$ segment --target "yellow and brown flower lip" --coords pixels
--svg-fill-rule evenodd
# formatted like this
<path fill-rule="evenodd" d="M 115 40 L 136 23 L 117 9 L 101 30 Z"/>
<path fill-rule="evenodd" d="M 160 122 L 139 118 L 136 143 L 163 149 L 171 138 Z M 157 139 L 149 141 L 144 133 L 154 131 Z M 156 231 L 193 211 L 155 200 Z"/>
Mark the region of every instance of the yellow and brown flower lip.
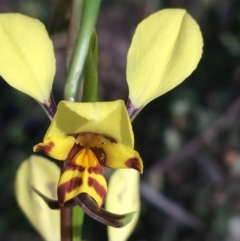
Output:
<path fill-rule="evenodd" d="M 72 138 L 65 137 L 48 139 L 45 143 L 40 143 L 34 147 L 34 151 L 40 151 L 51 157 L 56 158 L 55 153 L 58 153 L 58 159 L 66 162 L 62 170 L 58 186 L 58 201 L 60 206 L 63 206 L 65 202 L 73 198 L 81 193 L 88 193 L 97 203 L 99 208 L 103 205 L 107 192 L 107 184 L 105 179 L 103 166 L 114 168 L 133 168 L 142 173 L 143 168 L 141 159 L 137 152 L 128 147 L 117 143 L 112 138 L 108 138 L 92 133 L 81 133 L 75 137 L 71 136 L 75 139 L 75 143 L 72 142 Z M 63 155 L 59 155 L 58 149 L 63 148 L 62 143 L 66 142 L 61 140 L 65 138 L 71 142 L 72 146 L 71 148 L 66 149 L 67 154 L 61 150 Z M 60 146 L 55 140 L 60 140 Z M 116 155 L 118 158 L 114 159 Z M 65 161 L 63 157 L 66 157 Z"/>

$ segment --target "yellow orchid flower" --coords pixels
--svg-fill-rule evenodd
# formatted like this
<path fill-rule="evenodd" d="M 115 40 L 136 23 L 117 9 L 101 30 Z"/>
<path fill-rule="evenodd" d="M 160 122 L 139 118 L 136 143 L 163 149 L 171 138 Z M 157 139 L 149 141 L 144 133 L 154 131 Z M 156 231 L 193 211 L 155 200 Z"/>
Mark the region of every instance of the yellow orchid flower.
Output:
<path fill-rule="evenodd" d="M 153 14 L 139 24 L 135 33 L 128 53 L 127 64 L 127 80 L 129 88 L 129 100 L 127 109 L 122 101 L 87 103 L 73 103 L 64 101 L 60 102 L 56 111 L 50 95 L 52 83 L 55 72 L 55 59 L 52 44 L 42 24 L 37 20 L 18 14 L 0 14 L 0 75 L 13 87 L 31 96 L 40 102 L 50 117 L 54 117 L 42 143 L 35 146 L 33 151 L 41 151 L 54 158 L 65 163 L 58 183 L 57 193 L 59 206 L 67 205 L 80 194 L 87 193 L 97 202 L 97 209 L 101 210 L 107 191 L 107 186 L 104 176 L 103 166 L 115 168 L 133 168 L 142 174 L 143 168 L 142 161 L 137 152 L 133 149 L 134 143 L 131 124 L 129 117 L 133 118 L 147 103 L 170 90 L 187 78 L 196 67 L 201 57 L 202 51 L 202 37 L 198 25 L 186 11 L 181 9 L 166 9 Z M 131 191 L 134 184 L 130 182 L 128 191 L 122 193 L 124 201 L 120 202 L 115 197 L 120 193 L 110 189 L 108 204 L 112 202 L 120 204 L 114 206 L 121 214 L 125 207 L 135 210 L 139 210 L 139 202 L 131 202 L 139 195 Z M 121 239 L 125 241 L 137 221 L 133 219 L 133 223 L 127 229 Z M 121 236 L 115 231 L 109 230 L 111 241 Z M 115 177 L 111 182 L 111 186 L 119 187 Z M 135 173 L 134 180 L 138 183 L 139 176 Z M 132 205 L 126 204 L 128 199 Z M 124 177 L 129 178 L 128 173 Z"/>
<path fill-rule="evenodd" d="M 89 103 L 81 103 L 61 101 L 58 106 L 57 111 L 45 136 L 43 142 L 34 147 L 34 151 L 40 151 L 55 159 L 65 162 L 58 185 L 58 201 L 60 206 L 63 206 L 65 202 L 74 198 L 81 193 L 87 193 L 95 200 L 99 208 L 103 205 L 107 192 L 107 184 L 105 179 L 103 166 L 114 168 L 132 168 L 142 173 L 143 169 L 142 161 L 138 154 L 133 148 L 134 142 L 131 124 L 130 120 L 123 101 L 119 100 L 118 101 Z"/>
<path fill-rule="evenodd" d="M 106 166 L 116 168 L 132 168 L 142 172 L 143 168 L 142 162 L 137 152 L 133 150 L 133 137 L 130 120 L 125 107 L 122 101 L 88 104 L 60 102 L 57 113 L 51 93 L 51 89 L 55 70 L 55 60 L 52 42 L 51 42 L 44 26 L 40 21 L 20 14 L 0 14 L 0 74 L 10 85 L 36 99 L 42 106 L 51 119 L 56 114 L 42 144 L 37 145 L 34 149 L 42 151 L 59 160 L 66 161 L 59 181 L 58 194 L 58 201 L 60 206 L 69 205 L 76 205 L 70 201 L 79 194 L 84 193 L 88 193 L 96 202 L 100 213 L 94 213 L 94 208 L 87 198 L 83 199 L 90 204 L 85 211 L 99 220 L 111 225 L 120 226 L 125 225 L 131 218 L 134 214 L 120 215 L 116 215 L 110 214 L 101 209 L 107 192 L 107 187 L 102 166 Z M 52 208 L 57 208 L 56 203 L 43 195 L 41 192 L 34 188 L 34 191 Z M 58 128 L 56 124 L 66 119 L 69 115 L 69 123 L 65 123 L 63 127 Z M 54 142 L 54 147 L 49 151 L 46 149 Z M 76 201 L 81 206 L 81 198 Z M 72 127 L 80 128 L 73 131 Z M 78 110 L 74 113 L 72 109 Z M 71 113 L 77 114 L 72 116 Z"/>

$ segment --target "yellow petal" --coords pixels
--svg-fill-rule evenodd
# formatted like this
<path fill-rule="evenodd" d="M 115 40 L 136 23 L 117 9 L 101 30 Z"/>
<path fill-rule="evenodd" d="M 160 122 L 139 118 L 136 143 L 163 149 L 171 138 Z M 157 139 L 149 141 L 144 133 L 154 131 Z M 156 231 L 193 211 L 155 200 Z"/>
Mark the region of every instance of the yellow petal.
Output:
<path fill-rule="evenodd" d="M 19 14 L 0 14 L 0 75 L 13 87 L 27 94 L 42 103 L 47 103 L 49 99 L 55 72 L 55 61 L 53 45 L 43 24 L 38 20 Z"/>
<path fill-rule="evenodd" d="M 37 156 L 32 155 L 30 158 L 24 161 L 19 168 L 16 175 L 15 186 L 16 195 L 17 201 L 20 207 L 30 222 L 46 241 L 51 241 L 53 240 L 60 241 L 60 211 L 54 210 L 49 209 L 45 202 L 43 201 L 41 197 L 36 194 L 31 188 L 32 185 L 45 195 L 51 198 L 56 199 L 57 184 L 60 174 L 60 169 L 56 165 L 45 158 Z"/>
<path fill-rule="evenodd" d="M 106 200 L 106 208 L 108 211 L 120 214 L 133 211 L 137 211 L 137 212 L 129 224 L 122 228 L 115 228 L 108 226 L 108 233 L 109 241 L 126 241 L 131 234 L 135 227 L 137 223 L 139 216 L 140 205 L 139 188 L 139 174 L 137 171 L 129 169 L 122 170 L 118 170 L 114 172 L 110 179 L 108 187 L 108 192 Z"/>
<path fill-rule="evenodd" d="M 141 174 L 143 171 L 143 165 L 142 160 L 137 152 L 131 148 L 127 146 L 120 144 L 113 143 L 109 142 L 107 142 L 102 147 L 105 153 L 105 159 L 101 164 L 108 167 L 116 169 L 121 168 L 131 168 L 136 170 L 140 172 Z"/>
<path fill-rule="evenodd" d="M 44 141 L 43 143 L 40 143 L 34 146 L 33 148 L 34 152 L 42 152 L 51 157 L 58 160 L 62 160 L 62 161 L 66 160 L 69 155 L 70 152 L 75 143 L 75 138 L 72 136 L 63 136 L 58 135 L 60 136 L 52 136 L 52 137 L 45 140 Z"/>
<path fill-rule="evenodd" d="M 45 140 L 52 136 L 57 135 L 61 135 L 78 134 L 84 132 L 90 132 L 99 134 L 107 136 L 112 138 L 116 141 L 124 144 L 133 148 L 134 140 L 131 123 L 123 101 L 117 100 L 118 101 L 105 102 L 85 103 L 81 103 L 62 101 L 58 104 L 57 112 L 53 119 L 49 128 L 43 140 Z"/>
<path fill-rule="evenodd" d="M 185 10 L 179 9 L 167 9 L 155 13 L 151 15 L 139 24 L 134 35 L 128 54 L 127 61 L 127 80 L 129 88 L 129 97 L 136 108 L 144 107 L 147 103 L 174 88 L 190 75 L 197 65 L 201 57 L 203 42 L 199 27 L 195 21 Z"/>
<path fill-rule="evenodd" d="M 65 167 L 63 172 L 60 178 L 58 186 L 58 200 L 60 205 L 63 205 L 67 201 L 75 197 L 81 193 L 86 193 L 92 197 L 96 202 L 100 208 L 105 200 L 106 195 L 107 191 L 107 186 L 106 181 L 103 175 L 103 170 L 101 166 L 94 168 L 93 167 L 85 168 L 82 166 L 70 165 Z"/>

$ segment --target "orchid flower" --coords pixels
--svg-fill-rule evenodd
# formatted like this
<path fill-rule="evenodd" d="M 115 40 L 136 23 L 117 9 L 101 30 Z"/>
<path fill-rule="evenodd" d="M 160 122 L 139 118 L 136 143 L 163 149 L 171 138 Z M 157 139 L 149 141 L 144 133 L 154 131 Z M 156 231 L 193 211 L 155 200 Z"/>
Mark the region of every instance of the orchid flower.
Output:
<path fill-rule="evenodd" d="M 0 14 L 0 75 L 12 86 L 36 99 L 41 105 L 49 117 L 53 118 L 51 123 L 42 142 L 34 146 L 34 151 L 40 151 L 64 163 L 58 183 L 57 192 L 57 200 L 53 200 L 41 193 L 46 191 L 34 189 L 51 208 L 62 208 L 78 204 L 89 214 L 100 221 L 99 217 L 106 212 L 102 208 L 105 198 L 107 198 L 106 209 L 120 214 L 124 212 L 139 211 L 140 207 L 138 187 L 139 183 L 139 176 L 137 172 L 142 173 L 143 169 L 142 161 L 138 153 L 133 149 L 134 143 L 131 121 L 149 102 L 177 86 L 192 73 L 201 58 L 203 41 L 198 25 L 186 11 L 181 9 L 166 9 L 152 14 L 138 25 L 129 50 L 127 60 L 127 81 L 129 88 L 129 98 L 126 108 L 122 100 L 107 102 L 83 103 L 61 101 L 56 110 L 51 94 L 51 88 L 55 70 L 55 61 L 52 44 L 42 24 L 38 21 L 19 14 Z M 137 221 L 137 215 L 127 226 L 122 229 L 109 228 L 109 236 L 111 241 L 126 240 L 132 231 Z M 111 178 L 108 191 L 103 167 L 119 168 Z M 114 224 L 106 223 L 116 227 L 124 226 L 131 220 L 132 216 L 127 222 Z M 86 209 L 85 205 L 91 198 L 95 204 Z M 96 213 L 102 213 L 96 218 Z"/>
<path fill-rule="evenodd" d="M 65 161 L 65 165 L 62 171 L 58 186 L 58 201 L 60 206 L 63 206 L 66 201 L 76 197 L 81 193 L 88 193 L 96 202 L 99 208 L 103 205 L 107 192 L 107 184 L 105 179 L 103 166 L 114 168 L 132 168 L 142 173 L 143 169 L 142 161 L 137 152 L 133 150 L 134 143 L 132 129 L 130 120 L 123 101 L 87 103 L 81 103 L 61 101 L 58 106 L 57 111 L 44 138 L 44 142 L 39 144 L 34 147 L 34 151 L 41 151 L 51 157 L 61 161 Z"/>
<path fill-rule="evenodd" d="M 60 102 L 56 111 L 54 102 L 51 93 L 51 87 L 55 71 L 55 61 L 52 42 L 51 42 L 45 29 L 41 22 L 20 14 L 0 14 L 0 49 L 4 54 L 0 56 L 0 74 L 10 85 L 34 98 L 41 105 L 52 121 L 43 142 L 34 147 L 34 151 L 42 151 L 49 156 L 65 162 L 58 183 L 57 200 L 53 200 L 41 193 L 35 186 L 33 187 L 36 193 L 41 196 L 50 208 L 59 209 L 78 204 L 92 217 L 106 224 L 118 227 L 125 225 L 130 221 L 135 212 L 131 212 L 126 215 L 116 215 L 107 212 L 102 208 L 107 192 L 107 184 L 105 179 L 103 166 L 118 168 L 132 168 L 142 173 L 143 169 L 142 161 L 138 153 L 133 150 L 134 143 L 131 122 L 123 101 L 102 102 L 92 103 L 75 103 L 64 101 Z M 12 71 L 11 63 L 15 63 L 17 72 Z M 84 195 L 79 195 L 87 193 L 95 202 Z M 45 50 L 51 53 L 50 55 L 46 54 Z"/>

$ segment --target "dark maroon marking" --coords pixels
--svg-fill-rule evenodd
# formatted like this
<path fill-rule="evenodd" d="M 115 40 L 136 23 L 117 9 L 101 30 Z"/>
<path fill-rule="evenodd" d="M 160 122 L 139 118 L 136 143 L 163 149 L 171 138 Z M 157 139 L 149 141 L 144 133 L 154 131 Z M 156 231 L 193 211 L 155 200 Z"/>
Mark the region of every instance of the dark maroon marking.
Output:
<path fill-rule="evenodd" d="M 71 163 L 71 162 L 75 157 L 83 148 L 82 146 L 78 144 L 74 144 L 74 145 L 70 151 L 67 158 L 67 162 L 70 163 Z"/>
<path fill-rule="evenodd" d="M 94 188 L 94 189 L 97 193 L 103 200 L 104 202 L 107 192 L 104 186 L 99 183 L 96 179 L 89 177 L 88 180 L 88 185 L 93 188 Z"/>
<path fill-rule="evenodd" d="M 104 174 L 104 168 L 103 170 L 102 166 L 99 165 L 95 167 L 90 167 L 86 170 L 88 170 L 88 173 L 92 174 L 91 173 L 99 174 L 104 176 L 105 172 Z"/>
<path fill-rule="evenodd" d="M 126 107 L 127 109 L 128 114 L 130 118 L 131 119 L 134 115 L 138 109 L 136 108 L 135 107 L 132 103 L 130 99 L 128 99 Z"/>
<path fill-rule="evenodd" d="M 61 173 L 65 172 L 66 171 L 73 171 L 77 170 L 78 172 L 82 172 L 86 169 L 84 167 L 79 165 L 74 165 L 68 164 L 62 169 Z"/>
<path fill-rule="evenodd" d="M 101 165 L 104 165 L 106 162 L 106 154 L 104 150 L 102 149 L 104 148 L 93 147 L 91 148 L 90 148 L 93 152 L 96 157 Z"/>
<path fill-rule="evenodd" d="M 88 194 L 84 193 L 79 194 L 78 196 L 65 202 L 64 206 L 60 206 L 57 200 L 54 200 L 47 197 L 36 189 L 32 187 L 35 192 L 43 199 L 50 209 L 58 210 L 72 207 L 78 204 L 89 216 L 98 221 L 104 224 L 119 228 L 124 226 L 131 221 L 132 218 L 135 212 L 133 212 L 125 214 L 118 215 L 118 214 L 111 213 L 102 208 L 98 208 L 98 207 L 96 203 Z"/>
<path fill-rule="evenodd" d="M 140 172 L 140 173 L 142 172 L 140 164 L 140 160 L 137 158 L 131 158 L 129 159 L 124 163 L 127 167 L 132 168 Z"/>
<path fill-rule="evenodd" d="M 64 183 L 59 186 L 58 187 L 57 192 L 59 205 L 62 206 L 64 205 L 65 194 L 68 193 L 69 193 L 73 190 L 82 185 L 83 181 L 82 178 L 77 177 L 73 177 L 75 178 L 72 178 L 68 181 Z"/>
<path fill-rule="evenodd" d="M 37 151 L 45 153 L 47 156 L 49 153 L 55 145 L 54 142 L 50 141 L 52 142 L 50 142 L 46 145 L 42 146 L 41 144 L 41 146 L 37 146 L 36 151 L 39 152 Z"/>
<path fill-rule="evenodd" d="M 51 93 L 47 103 L 42 103 L 37 101 L 44 109 L 48 114 L 51 118 L 53 118 L 55 114 L 57 109 L 56 106 L 52 93 L 51 91 Z"/>
<path fill-rule="evenodd" d="M 104 224 L 112 226 L 118 228 L 122 227 L 128 224 L 132 219 L 135 213 L 135 212 L 128 213 L 119 215 L 120 214 L 117 214 L 111 213 L 102 208 L 98 208 L 98 207 L 95 201 L 86 193 L 82 193 L 73 199 L 77 202 L 77 203 L 89 216 L 98 221 Z"/>

